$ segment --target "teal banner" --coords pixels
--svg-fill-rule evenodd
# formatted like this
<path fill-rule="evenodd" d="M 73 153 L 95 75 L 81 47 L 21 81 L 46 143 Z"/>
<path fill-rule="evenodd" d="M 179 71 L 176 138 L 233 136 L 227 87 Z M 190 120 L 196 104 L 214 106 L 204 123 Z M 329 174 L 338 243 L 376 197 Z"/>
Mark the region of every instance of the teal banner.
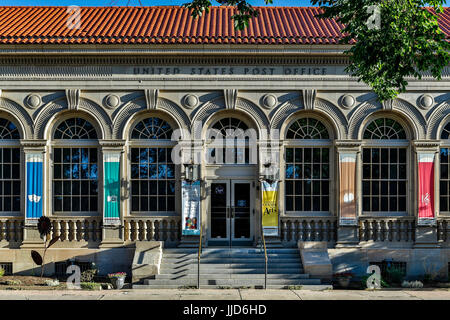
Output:
<path fill-rule="evenodd" d="M 107 225 L 116 224 L 120 224 L 120 154 L 113 153 L 115 154 L 105 154 L 104 171 L 104 224 Z"/>

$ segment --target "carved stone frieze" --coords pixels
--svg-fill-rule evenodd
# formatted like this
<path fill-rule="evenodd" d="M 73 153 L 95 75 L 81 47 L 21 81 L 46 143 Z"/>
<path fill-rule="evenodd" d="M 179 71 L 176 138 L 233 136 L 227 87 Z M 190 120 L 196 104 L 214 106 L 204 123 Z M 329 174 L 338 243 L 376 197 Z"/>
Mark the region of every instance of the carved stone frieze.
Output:
<path fill-rule="evenodd" d="M 234 89 L 224 89 L 224 95 L 225 105 L 227 109 L 235 109 L 238 96 L 238 90 Z"/>

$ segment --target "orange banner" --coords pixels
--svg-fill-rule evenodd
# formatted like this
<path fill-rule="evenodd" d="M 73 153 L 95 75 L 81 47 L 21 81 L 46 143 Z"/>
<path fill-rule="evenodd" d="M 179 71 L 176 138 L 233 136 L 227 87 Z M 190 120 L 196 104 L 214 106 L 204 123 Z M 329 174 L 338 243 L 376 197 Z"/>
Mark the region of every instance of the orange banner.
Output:
<path fill-rule="evenodd" d="M 340 154 L 339 164 L 340 170 L 340 176 L 339 201 L 340 211 L 340 224 L 352 224 L 356 223 L 356 201 L 355 197 L 356 191 L 356 153 L 349 153 L 345 154 Z"/>

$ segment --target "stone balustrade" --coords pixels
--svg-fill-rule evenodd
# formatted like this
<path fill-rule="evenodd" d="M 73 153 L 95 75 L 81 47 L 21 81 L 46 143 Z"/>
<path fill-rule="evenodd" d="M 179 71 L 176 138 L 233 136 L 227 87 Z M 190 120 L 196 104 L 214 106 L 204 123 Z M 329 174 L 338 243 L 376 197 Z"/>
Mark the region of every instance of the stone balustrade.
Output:
<path fill-rule="evenodd" d="M 1 217 L 0 220 L 0 242 L 8 243 L 21 243 L 23 238 L 23 233 L 24 219 L 19 217 L 9 218 L 5 218 Z"/>
<path fill-rule="evenodd" d="M 305 241 L 323 241 L 333 243 L 336 241 L 336 217 L 290 217 L 286 216 L 281 218 L 281 239 L 284 245 L 288 245 L 297 246 L 297 242 L 300 240 Z"/>
<path fill-rule="evenodd" d="M 360 223 L 359 234 L 360 242 L 382 242 L 389 243 L 387 242 L 406 243 L 413 244 L 415 235 L 415 222 L 414 217 L 384 218 L 386 217 L 360 217 L 359 222 Z"/>
<path fill-rule="evenodd" d="M 101 227 L 102 217 L 50 217 L 53 225 L 51 237 L 60 236 L 60 241 L 64 243 L 65 242 L 100 242 L 102 239 L 102 232 Z"/>
<path fill-rule="evenodd" d="M 175 244 L 180 241 L 181 229 L 181 222 L 180 217 L 125 217 L 124 233 L 125 241 L 165 241 L 165 244 Z"/>
<path fill-rule="evenodd" d="M 450 218 L 446 218 L 448 219 L 439 219 L 437 222 L 437 231 L 438 241 L 440 242 L 447 243 L 447 246 L 450 246 Z"/>

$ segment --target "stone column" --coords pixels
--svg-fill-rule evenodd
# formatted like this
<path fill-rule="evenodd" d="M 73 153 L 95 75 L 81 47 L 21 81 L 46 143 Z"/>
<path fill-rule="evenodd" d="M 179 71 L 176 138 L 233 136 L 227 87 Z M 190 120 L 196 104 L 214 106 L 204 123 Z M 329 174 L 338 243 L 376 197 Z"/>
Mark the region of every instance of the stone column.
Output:
<path fill-rule="evenodd" d="M 439 203 L 439 180 L 437 177 L 438 169 L 439 141 L 432 141 L 421 140 L 419 141 L 414 141 L 415 158 L 413 159 L 415 176 L 413 203 L 414 203 L 413 209 L 415 213 L 416 221 L 415 243 L 414 247 L 419 248 L 434 248 L 438 247 L 437 230 L 437 225 L 436 221 Z"/>
<path fill-rule="evenodd" d="M 23 152 L 24 166 L 22 172 L 24 173 L 22 178 L 23 184 L 24 195 L 22 203 L 24 215 L 24 221 L 23 242 L 21 248 L 42 248 L 43 244 L 43 239 L 41 239 L 37 227 L 37 223 L 39 218 L 44 215 L 48 216 L 50 214 L 44 210 L 47 208 L 45 204 L 47 191 L 44 169 L 45 171 L 47 161 L 45 156 L 47 140 L 21 140 L 21 144 Z"/>
<path fill-rule="evenodd" d="M 338 174 L 336 175 L 338 184 L 337 188 L 338 192 L 337 210 L 338 214 L 337 247 L 353 247 L 358 246 L 359 242 L 358 211 L 359 180 L 360 176 L 358 168 L 358 163 L 360 163 L 360 141 L 335 140 L 335 144 L 337 153 Z"/>
<path fill-rule="evenodd" d="M 99 247 L 104 248 L 122 246 L 124 239 L 124 234 L 123 230 L 124 222 L 124 213 L 123 215 L 121 196 L 123 170 L 122 166 L 125 141 L 121 140 L 100 140 L 102 160 L 102 182 L 99 195 L 102 199 L 102 203 L 101 210 L 103 218 L 102 231 L 102 241 Z"/>

